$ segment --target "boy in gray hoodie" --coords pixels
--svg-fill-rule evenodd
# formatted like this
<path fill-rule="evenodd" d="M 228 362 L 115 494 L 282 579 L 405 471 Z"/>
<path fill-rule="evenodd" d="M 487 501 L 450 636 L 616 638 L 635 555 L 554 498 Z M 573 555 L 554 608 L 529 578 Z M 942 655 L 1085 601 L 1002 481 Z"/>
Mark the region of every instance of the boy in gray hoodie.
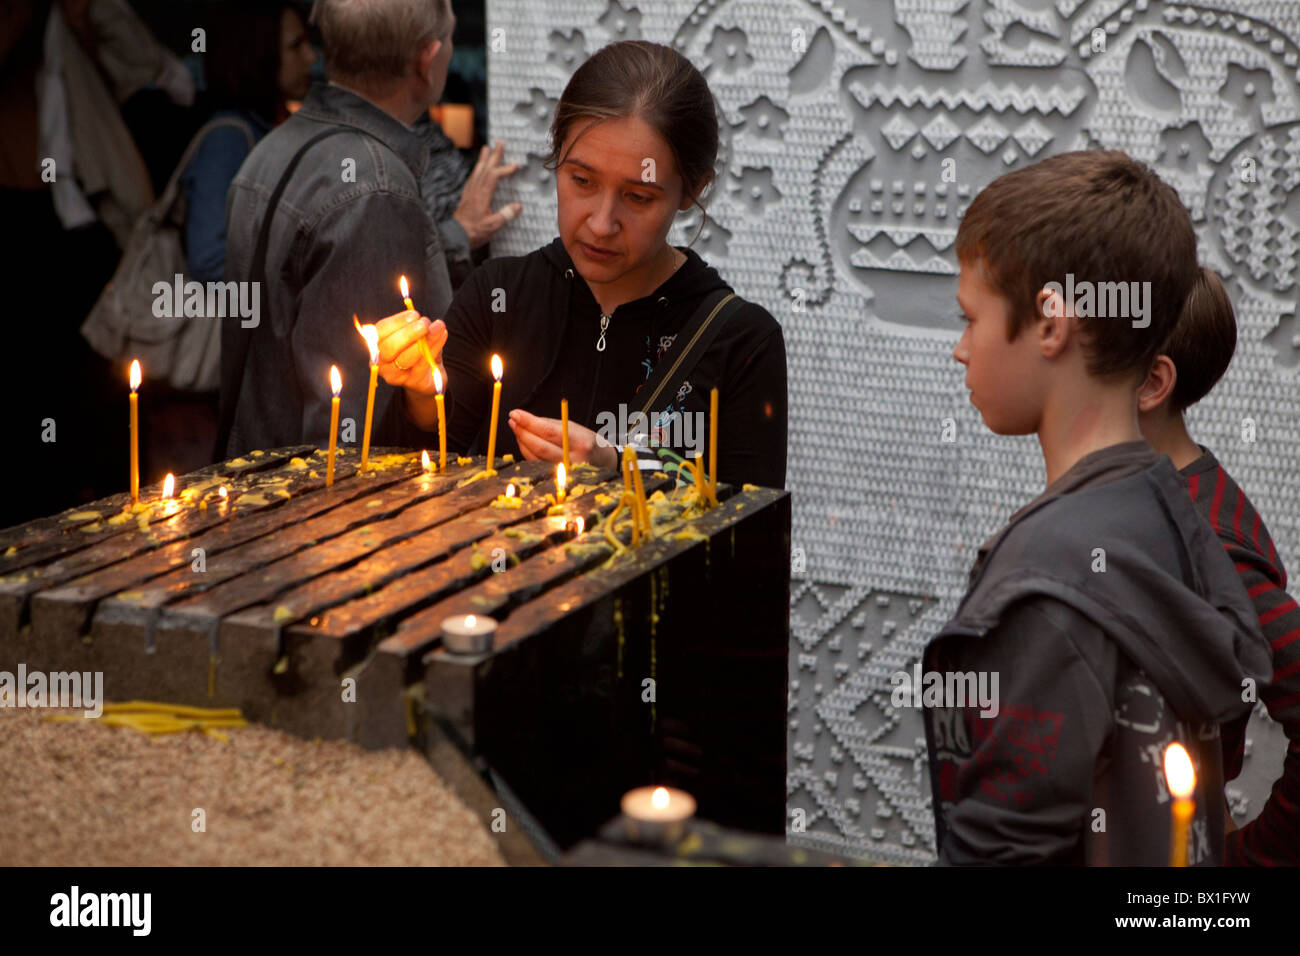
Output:
<path fill-rule="evenodd" d="M 1065 153 L 1001 177 L 979 194 L 965 214 L 956 241 L 961 270 L 957 297 L 967 325 L 953 355 L 965 368 L 970 398 L 989 428 L 1000 435 L 1036 434 L 1046 467 L 1045 489 L 981 547 L 959 610 L 924 651 L 925 674 L 998 674 L 996 709 L 957 699 L 924 700 L 939 862 L 1164 865 L 1170 853 L 1170 798 L 1162 771 L 1163 750 L 1175 740 L 1187 747 L 1197 772 L 1196 809 L 1189 840 L 1190 864 L 1223 862 L 1224 812 L 1219 725 L 1247 711 L 1242 688 L 1268 674 L 1270 660 L 1253 609 L 1225 551 L 1197 512 L 1175 467 L 1141 438 L 1136 396 L 1196 277 L 1196 242 L 1189 216 L 1175 193 L 1145 166 L 1118 152 Z"/>

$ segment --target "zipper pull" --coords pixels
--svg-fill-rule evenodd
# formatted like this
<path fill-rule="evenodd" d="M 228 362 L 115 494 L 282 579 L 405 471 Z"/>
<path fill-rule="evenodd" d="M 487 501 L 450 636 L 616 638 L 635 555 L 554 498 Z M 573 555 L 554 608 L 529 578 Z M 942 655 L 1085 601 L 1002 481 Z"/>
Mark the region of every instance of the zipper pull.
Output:
<path fill-rule="evenodd" d="M 600 317 L 601 322 L 600 331 L 600 336 L 596 345 L 596 350 L 602 352 L 606 349 L 605 333 L 610 321 L 610 316 L 602 313 Z"/>

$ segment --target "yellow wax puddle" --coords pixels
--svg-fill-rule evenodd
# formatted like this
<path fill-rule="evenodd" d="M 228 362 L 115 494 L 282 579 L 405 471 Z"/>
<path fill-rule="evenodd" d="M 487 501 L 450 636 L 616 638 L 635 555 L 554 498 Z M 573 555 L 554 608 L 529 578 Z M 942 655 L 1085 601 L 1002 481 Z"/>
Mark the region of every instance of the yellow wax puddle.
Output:
<path fill-rule="evenodd" d="M 94 511 L 80 511 L 68 515 L 63 519 L 67 521 L 89 521 L 98 519 L 102 517 L 101 513 Z"/>

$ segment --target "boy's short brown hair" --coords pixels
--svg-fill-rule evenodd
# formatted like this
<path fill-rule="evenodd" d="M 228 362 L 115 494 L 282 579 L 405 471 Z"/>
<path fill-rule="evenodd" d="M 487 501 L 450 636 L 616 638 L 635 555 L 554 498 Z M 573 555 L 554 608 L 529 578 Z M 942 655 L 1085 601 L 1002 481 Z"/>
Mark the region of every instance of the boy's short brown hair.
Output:
<path fill-rule="evenodd" d="M 1180 413 L 1207 395 L 1225 372 L 1234 353 L 1237 339 L 1237 326 L 1232 303 L 1220 278 L 1213 270 L 1202 266 L 1193 287 L 1184 304 L 1179 321 L 1161 351 L 1173 361 L 1177 373 L 1175 385 L 1170 398 L 1170 409 Z"/>
<path fill-rule="evenodd" d="M 1010 339 L 1039 316 L 1036 297 L 1049 282 L 1065 284 L 1069 273 L 1077 283 L 1149 282 L 1150 325 L 1137 328 L 1126 318 L 1081 318 L 1088 372 L 1097 377 L 1144 376 L 1176 325 L 1183 304 L 1197 276 L 1196 238 L 1188 212 L 1173 189 L 1144 164 L 1119 151 L 1088 150 L 1060 154 L 997 178 L 976 196 L 963 217 L 956 238 L 956 252 L 963 264 L 983 264 L 989 283 L 1011 302 Z"/>

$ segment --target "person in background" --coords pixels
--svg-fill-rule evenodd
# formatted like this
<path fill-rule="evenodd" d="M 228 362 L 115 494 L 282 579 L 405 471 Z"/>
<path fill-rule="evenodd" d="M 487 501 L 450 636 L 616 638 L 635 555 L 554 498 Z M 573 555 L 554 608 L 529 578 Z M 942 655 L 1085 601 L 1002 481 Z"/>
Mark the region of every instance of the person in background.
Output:
<path fill-rule="evenodd" d="M 214 119 L 231 119 L 240 124 L 216 127 L 207 133 L 181 178 L 186 204 L 185 245 L 190 279 L 202 282 L 222 280 L 226 255 L 226 202 L 231 183 L 253 146 L 276 124 L 288 116 L 286 101 L 302 99 L 307 94 L 316 57 L 304 22 L 294 5 L 243 2 L 222 7 L 211 29 L 204 67 Z"/>
<path fill-rule="evenodd" d="M 441 95 L 446 79 L 455 20 L 448 0 L 317 0 L 312 16 L 320 31 L 330 83 L 313 85 L 299 110 L 260 141 L 236 175 L 227 207 L 226 281 L 268 281 L 262 290 L 259 323 L 252 328 L 230 319 L 222 325 L 222 427 L 216 444 L 219 456 L 307 442 L 328 443 L 331 403 L 330 368 L 337 365 L 342 377 L 341 420 L 365 418 L 369 361 L 365 344 L 353 326 L 353 313 L 370 322 L 401 302 L 397 278 L 407 275 L 415 302 L 438 315 L 450 304 L 451 290 L 440 236 L 421 195 L 421 180 L 429 160 L 428 148 L 411 127 Z M 417 445 L 401 411 L 401 393 L 384 386 L 375 394 L 373 445 Z M 260 230 L 269 216 L 270 232 L 262 270 L 254 261 Z M 283 179 L 285 189 L 276 208 L 269 208 L 269 198 Z M 284 179 L 295 156 L 299 162 Z"/>
<path fill-rule="evenodd" d="M 522 211 L 522 203 L 515 202 L 495 213 L 491 207 L 496 185 L 501 178 L 511 175 L 520 167 L 518 163 L 501 165 L 505 143 L 499 141 L 494 148 L 482 146 L 477 162 L 472 166 L 438 124 L 425 113 L 414 127 L 430 148 L 430 161 L 422 181 L 422 191 L 427 206 L 440 231 L 453 290 L 458 289 L 472 271 L 489 256 L 488 243 L 495 233 Z"/>
<path fill-rule="evenodd" d="M 1225 372 L 1236 348 L 1237 330 L 1232 304 L 1217 274 L 1203 267 L 1175 327 L 1139 393 L 1139 425 L 1146 440 L 1161 454 L 1167 455 L 1185 478 L 1196 507 L 1221 540 L 1251 598 L 1272 655 L 1272 680 L 1258 687 L 1258 699 L 1263 701 L 1271 718 L 1281 724 L 1289 741 L 1282 772 L 1258 817 L 1226 836 L 1226 865 L 1300 865 L 1300 608 L 1286 590 L 1287 576 L 1268 529 L 1249 499 L 1211 452 L 1190 438 L 1183 412 L 1207 395 Z M 1239 774 L 1244 757 L 1245 719 L 1237 725 L 1224 725 L 1225 780 Z"/>

